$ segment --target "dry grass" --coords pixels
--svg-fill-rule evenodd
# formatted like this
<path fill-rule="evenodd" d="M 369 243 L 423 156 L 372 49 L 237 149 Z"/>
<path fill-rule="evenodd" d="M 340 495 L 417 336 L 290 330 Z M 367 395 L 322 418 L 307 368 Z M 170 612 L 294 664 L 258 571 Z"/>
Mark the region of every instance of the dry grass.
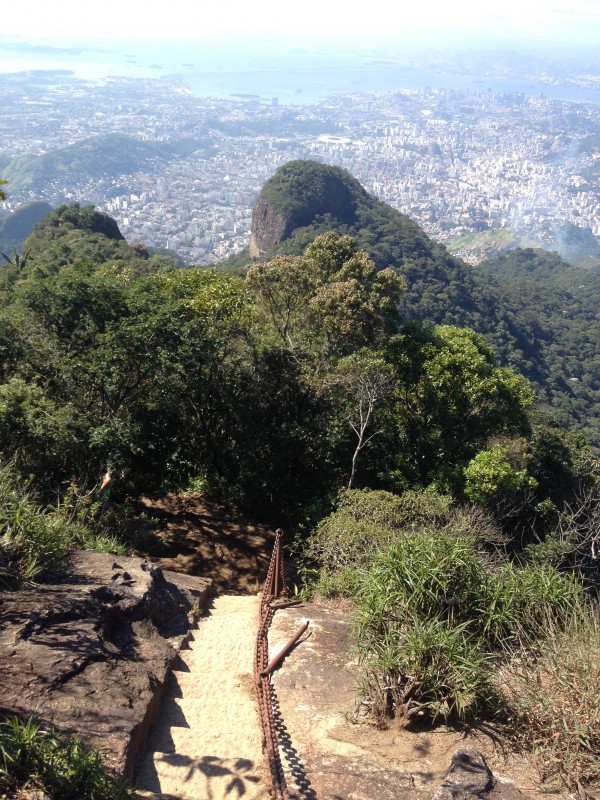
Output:
<path fill-rule="evenodd" d="M 521 745 L 532 752 L 542 780 L 550 787 L 554 785 L 578 791 L 581 797 L 600 786 L 600 622 L 597 606 L 584 606 L 577 609 L 562 626 L 556 621 L 547 622 L 545 639 L 536 641 L 526 637 L 522 650 L 512 658 L 501 687 L 512 716 L 514 736 Z"/>

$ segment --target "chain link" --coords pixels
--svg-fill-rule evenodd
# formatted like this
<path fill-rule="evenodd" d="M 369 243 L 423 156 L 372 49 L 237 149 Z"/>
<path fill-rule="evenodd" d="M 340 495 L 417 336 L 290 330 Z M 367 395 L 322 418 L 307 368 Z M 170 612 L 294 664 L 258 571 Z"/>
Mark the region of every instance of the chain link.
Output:
<path fill-rule="evenodd" d="M 270 604 L 281 596 L 288 597 L 289 591 L 285 580 L 284 565 L 281 547 L 282 530 L 278 528 L 261 600 L 259 622 L 255 651 L 254 670 L 254 678 L 258 702 L 265 770 L 273 800 L 289 800 L 289 795 L 280 755 L 277 732 L 272 703 L 270 675 L 261 676 L 268 664 L 268 633 L 275 611 Z"/>

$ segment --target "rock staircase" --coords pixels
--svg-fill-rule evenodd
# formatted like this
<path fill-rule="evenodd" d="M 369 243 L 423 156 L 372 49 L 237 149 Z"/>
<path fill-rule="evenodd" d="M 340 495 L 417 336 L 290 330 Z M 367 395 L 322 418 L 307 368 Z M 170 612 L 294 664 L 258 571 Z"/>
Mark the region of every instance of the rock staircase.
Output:
<path fill-rule="evenodd" d="M 150 734 L 148 750 L 138 766 L 136 784 L 142 795 L 167 800 L 217 800 L 244 796 L 244 800 L 266 800 L 268 796 L 264 775 L 260 733 L 256 708 L 252 671 L 259 602 L 256 596 L 223 595 L 212 600 L 200 620 L 187 649 L 182 651 L 169 678 L 159 719 Z"/>

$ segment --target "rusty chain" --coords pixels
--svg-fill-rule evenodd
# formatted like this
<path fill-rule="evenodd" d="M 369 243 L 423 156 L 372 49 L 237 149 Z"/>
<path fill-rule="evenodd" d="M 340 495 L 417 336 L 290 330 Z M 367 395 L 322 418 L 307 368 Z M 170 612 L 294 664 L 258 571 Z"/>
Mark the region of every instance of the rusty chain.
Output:
<path fill-rule="evenodd" d="M 285 579 L 283 558 L 281 548 L 282 529 L 278 529 L 271 559 L 268 570 L 260 606 L 259 621 L 255 652 L 254 677 L 258 702 L 265 770 L 271 794 L 274 800 L 289 800 L 289 795 L 280 755 L 277 732 L 272 703 L 270 674 L 263 674 L 268 664 L 268 633 L 275 611 L 272 603 L 281 597 L 288 598 L 289 592 Z"/>

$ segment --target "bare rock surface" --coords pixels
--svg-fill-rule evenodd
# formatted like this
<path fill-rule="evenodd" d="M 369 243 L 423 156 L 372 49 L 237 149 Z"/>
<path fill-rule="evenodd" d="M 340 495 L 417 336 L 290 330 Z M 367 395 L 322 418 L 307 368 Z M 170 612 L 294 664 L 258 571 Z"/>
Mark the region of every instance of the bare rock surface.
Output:
<path fill-rule="evenodd" d="M 33 714 L 44 723 L 52 724 L 62 731 L 77 733 L 86 745 L 100 747 L 106 751 L 108 766 L 132 779 L 136 755 L 143 746 L 150 725 L 156 716 L 167 675 L 191 627 L 189 612 L 195 605 L 202 606 L 211 587 L 211 580 L 165 573 L 145 560 L 80 551 L 71 555 L 62 583 L 38 585 L 0 594 L 0 708 L 3 713 Z"/>
<path fill-rule="evenodd" d="M 289 225 L 284 215 L 273 208 L 263 197 L 259 197 L 253 209 L 251 232 L 251 239 L 249 252 L 251 257 L 257 258 L 282 241 L 287 238 Z"/>
<path fill-rule="evenodd" d="M 432 800 L 476 800 L 476 798 L 487 798 L 491 800 L 529 800 L 512 783 L 497 779 L 488 766 L 482 754 L 472 747 L 462 747 L 455 752 L 445 779 L 441 786 L 433 795 Z"/>
<path fill-rule="evenodd" d="M 303 800 L 424 800 L 529 800 L 543 797 L 527 779 L 527 766 L 513 755 L 498 751 L 493 740 L 477 731 L 471 734 L 444 729 L 410 731 L 392 726 L 386 731 L 356 720 L 358 666 L 352 650 L 348 614 L 325 605 L 309 603 L 276 612 L 269 636 L 270 655 L 275 655 L 308 618 L 309 629 L 285 658 L 273 678 L 285 770 L 293 797 Z M 507 774 L 526 782 L 527 795 L 521 794 L 512 782 L 500 776 Z"/>
<path fill-rule="evenodd" d="M 274 675 L 273 681 L 280 721 L 280 733 L 287 744 L 283 749 L 283 760 L 292 796 L 303 799 L 336 800 L 429 800 L 430 793 L 418 787 L 413 776 L 401 763 L 371 750 L 361 736 L 340 737 L 340 726 L 349 725 L 345 716 L 353 713 L 356 695 L 357 665 L 351 654 L 347 614 L 332 612 L 313 603 L 276 612 L 269 636 L 271 656 L 296 632 L 306 617 L 310 622 L 309 630 L 286 658 Z"/>

